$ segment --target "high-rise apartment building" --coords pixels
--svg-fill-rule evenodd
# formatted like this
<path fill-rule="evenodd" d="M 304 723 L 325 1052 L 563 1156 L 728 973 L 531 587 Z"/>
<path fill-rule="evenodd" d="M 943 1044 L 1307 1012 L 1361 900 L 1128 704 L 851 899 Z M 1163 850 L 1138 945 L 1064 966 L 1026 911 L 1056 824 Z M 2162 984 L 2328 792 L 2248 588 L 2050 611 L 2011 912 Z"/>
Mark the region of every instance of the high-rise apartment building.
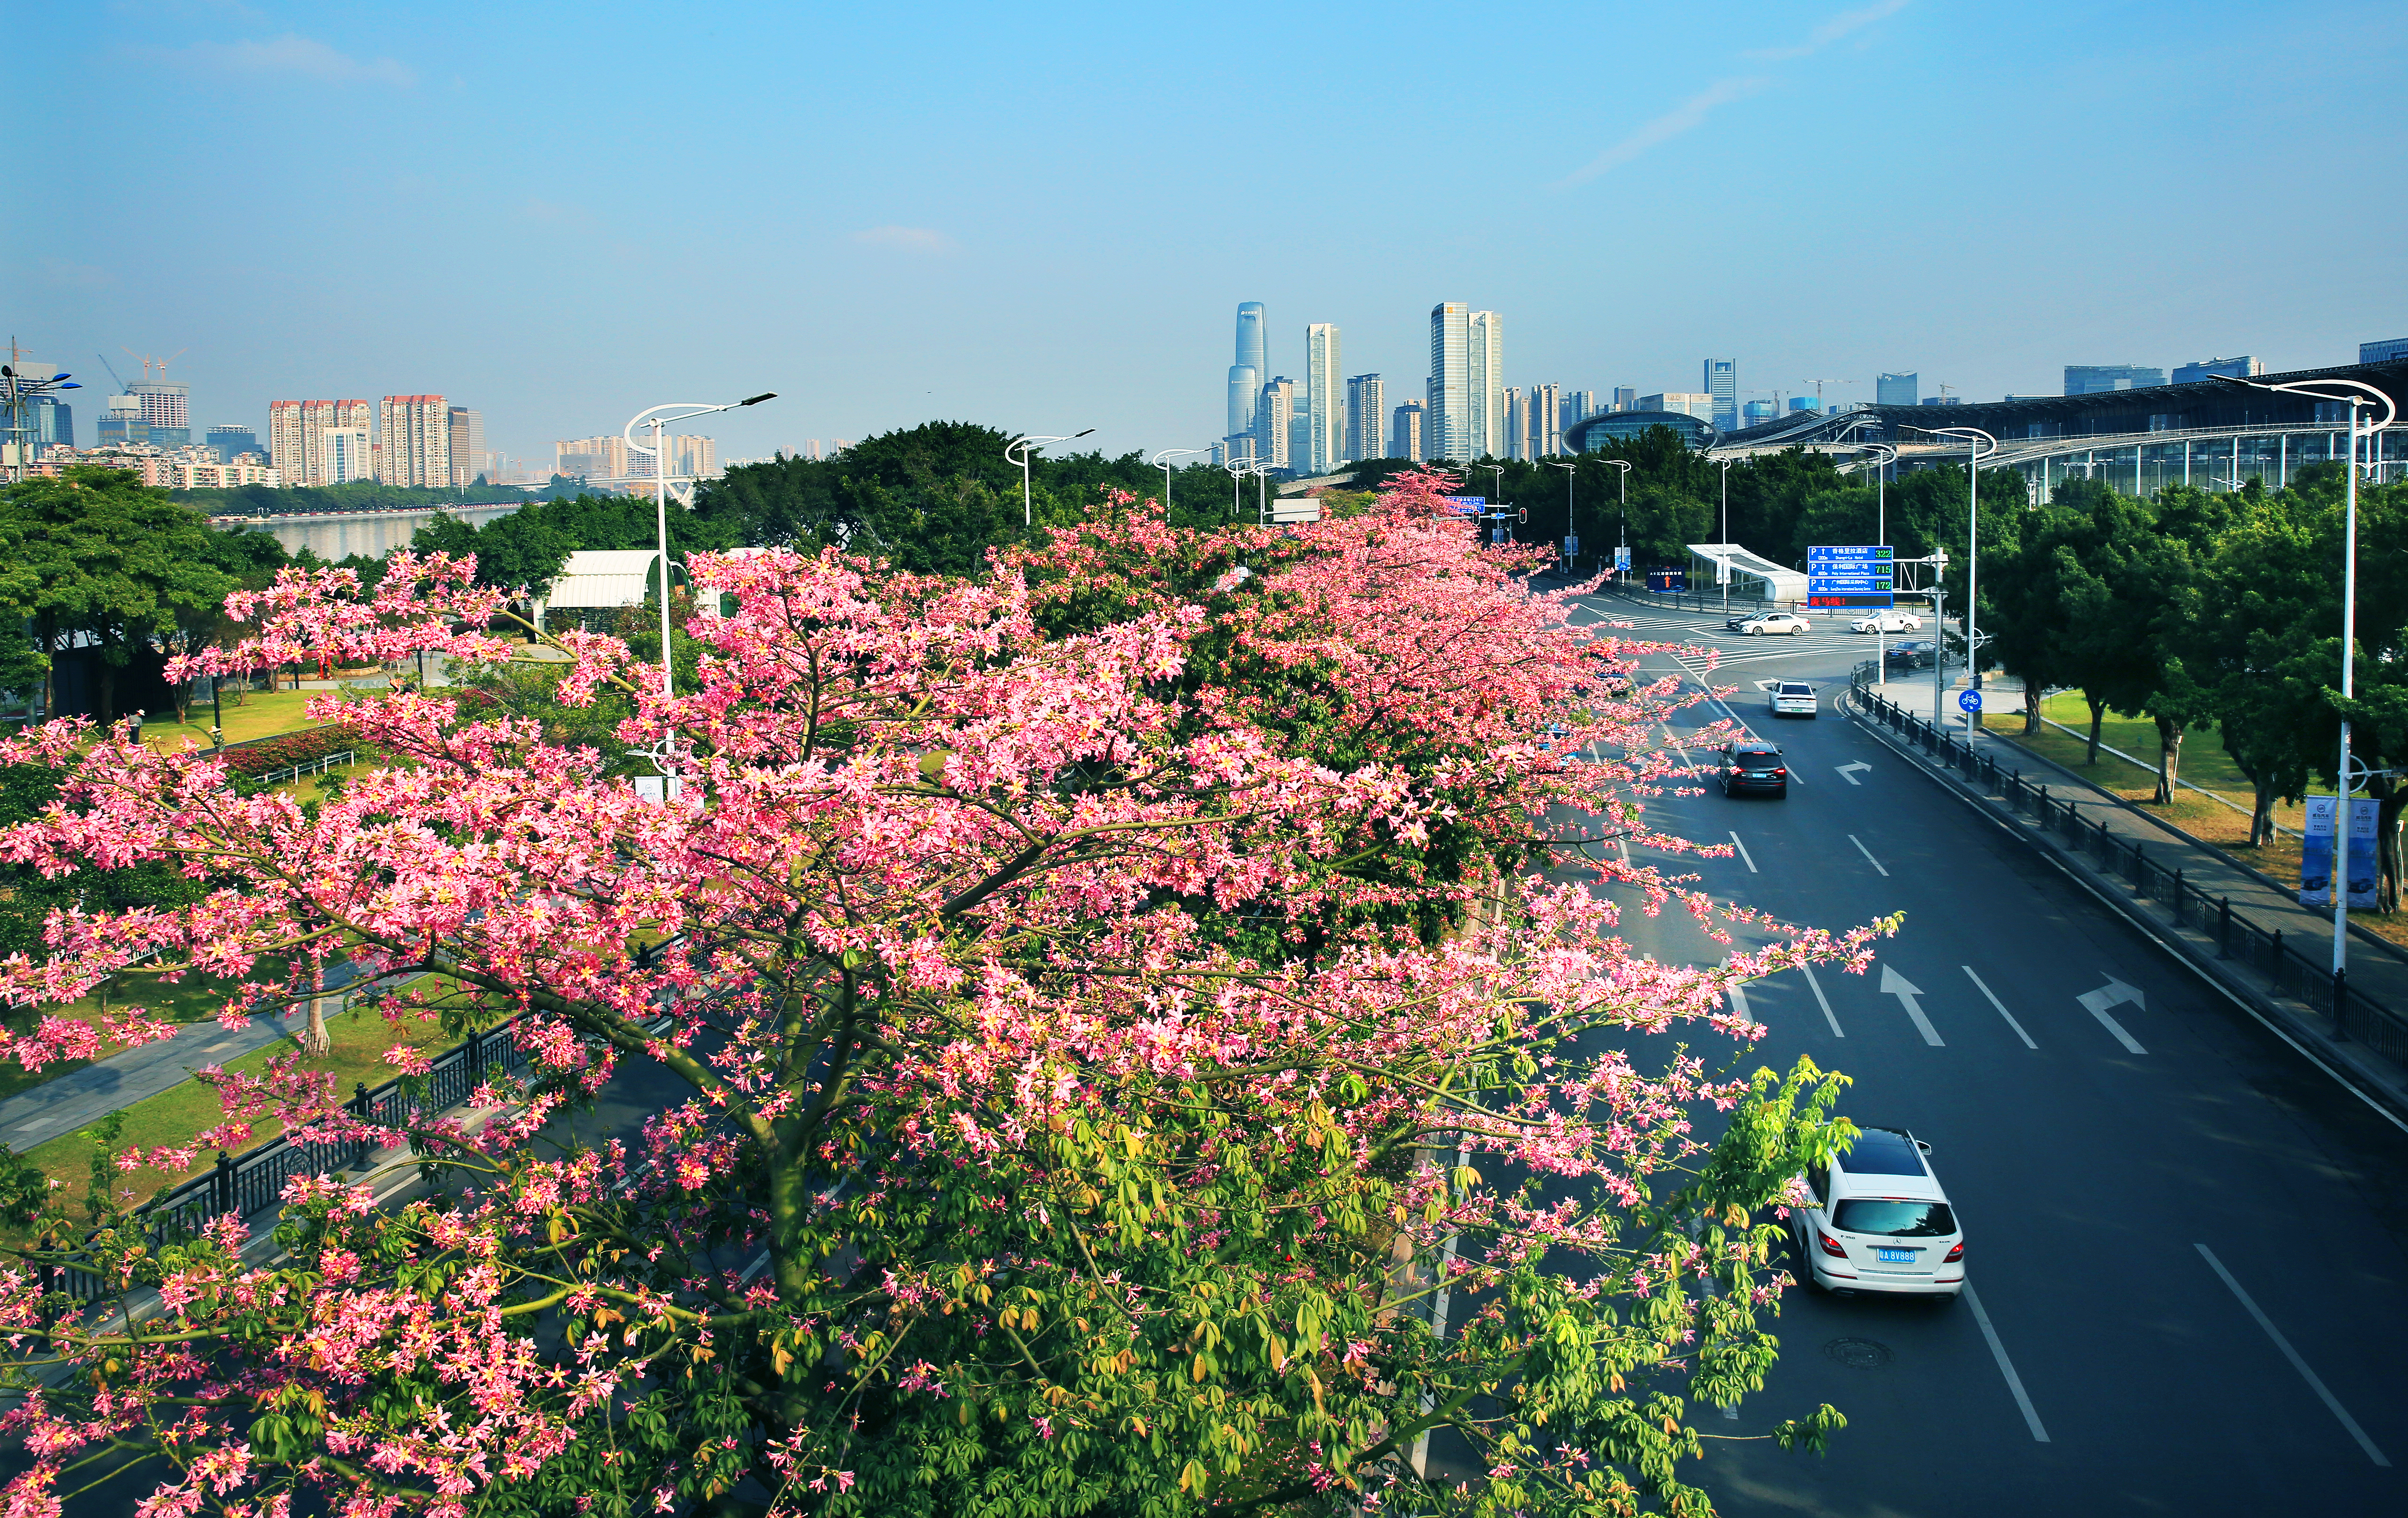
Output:
<path fill-rule="evenodd" d="M 2214 377 L 2239 378 L 2253 378 L 2264 373 L 2263 362 L 2250 355 L 2232 358 L 2214 358 L 2179 366 L 2172 372 L 2172 382 L 2177 384 L 2202 382 Z"/>
<path fill-rule="evenodd" d="M 1627 411 L 1637 408 L 1639 396 L 1634 387 L 1616 387 L 1612 391 L 1612 408 L 1617 411 Z"/>
<path fill-rule="evenodd" d="M 1394 409 L 1387 453 L 1381 455 L 1422 463 L 1427 458 L 1426 422 L 1428 412 L 1424 403 L 1408 401 L 1399 405 Z"/>
<path fill-rule="evenodd" d="M 1261 387 L 1268 378 L 1266 340 L 1263 326 L 1265 318 L 1263 303 L 1249 301 L 1239 304 L 1236 320 L 1235 360 L 1228 373 L 1227 437 L 1232 439 L 1254 433 Z"/>
<path fill-rule="evenodd" d="M 1910 406 L 1917 404 L 1919 397 L 1919 372 L 1904 372 L 1900 373 L 1881 373 L 1876 380 L 1876 403 L 1885 406 Z"/>
<path fill-rule="evenodd" d="M 434 394 L 383 396 L 379 406 L 376 479 L 387 485 L 448 487 L 452 482 L 449 408 L 444 396 Z"/>
<path fill-rule="evenodd" d="M 1340 356 L 1340 330 L 1332 323 L 1310 323 L 1306 335 L 1306 370 L 1304 406 L 1307 442 L 1302 465 L 1308 474 L 1316 476 L 1330 473 L 1343 455 L 1345 418 Z"/>
<path fill-rule="evenodd" d="M 2070 365 L 2064 367 L 2064 395 L 2073 395 L 2163 386 L 2167 382 L 2163 368 L 2138 365 Z"/>
<path fill-rule="evenodd" d="M 1526 461 L 1533 457 L 1531 439 L 1534 420 L 1528 395 L 1520 386 L 1508 386 L 1502 391 L 1502 408 L 1506 435 L 1501 455 L 1509 459 Z"/>
<path fill-rule="evenodd" d="M 1711 423 L 1718 430 L 1726 432 L 1735 430 L 1739 422 L 1738 389 L 1735 360 L 1709 358 L 1703 361 L 1701 390 L 1712 397 Z"/>
<path fill-rule="evenodd" d="M 318 436 L 318 454 L 323 478 L 318 483 L 336 484 L 373 478 L 375 458 L 368 428 L 361 427 L 326 427 Z"/>
<path fill-rule="evenodd" d="M 630 477 L 629 453 L 623 435 L 610 435 L 581 439 L 555 441 L 554 474 L 595 480 L 624 480 Z M 819 458 L 819 439 L 810 439 L 806 447 L 809 458 Z"/>
<path fill-rule="evenodd" d="M 136 399 L 153 445 L 177 449 L 189 445 L 188 387 L 181 383 L 148 380 L 129 386 L 127 392 Z"/>
<path fill-rule="evenodd" d="M 1469 322 L 1470 428 L 1476 443 L 1467 460 L 1485 454 L 1502 455 L 1507 431 L 1503 402 L 1502 317 L 1494 311 L 1470 312 Z"/>
<path fill-rule="evenodd" d="M 721 474 L 714 439 L 709 437 L 695 435 L 677 435 L 670 441 L 675 477 L 691 480 L 717 478 Z"/>
<path fill-rule="evenodd" d="M 337 482 L 329 472 L 323 451 L 322 437 L 329 429 L 347 428 L 366 432 L 371 427 L 372 414 L 369 403 L 364 399 L 277 400 L 270 405 L 269 450 L 271 461 L 287 485 L 322 485 Z"/>
<path fill-rule="evenodd" d="M 1378 373 L 1349 377 L 1345 452 L 1350 460 L 1358 461 L 1387 457 L 1383 378 Z"/>
<path fill-rule="evenodd" d="M 1279 375 L 1263 386 L 1255 407 L 1254 449 L 1254 457 L 1278 470 L 1294 468 L 1297 394 L 1294 380 Z"/>
<path fill-rule="evenodd" d="M 469 408 L 451 406 L 447 417 L 450 473 L 447 482 L 455 486 L 474 485 L 486 469 L 486 453 L 480 411 Z"/>
<path fill-rule="evenodd" d="M 1479 453 L 1471 434 L 1469 361 L 1470 312 L 1465 304 L 1445 302 L 1431 308 L 1430 364 L 1426 392 L 1425 452 L 1419 457 L 1469 462 Z"/>
<path fill-rule="evenodd" d="M 1548 383 L 1532 387 L 1530 402 L 1534 457 L 1551 457 L 1563 453 L 1562 428 L 1562 394 L 1559 384 Z"/>
<path fill-rule="evenodd" d="M 1558 433 L 1574 423 L 1597 413 L 1598 405 L 1598 392 L 1589 390 L 1570 391 L 1565 397 L 1558 408 Z"/>

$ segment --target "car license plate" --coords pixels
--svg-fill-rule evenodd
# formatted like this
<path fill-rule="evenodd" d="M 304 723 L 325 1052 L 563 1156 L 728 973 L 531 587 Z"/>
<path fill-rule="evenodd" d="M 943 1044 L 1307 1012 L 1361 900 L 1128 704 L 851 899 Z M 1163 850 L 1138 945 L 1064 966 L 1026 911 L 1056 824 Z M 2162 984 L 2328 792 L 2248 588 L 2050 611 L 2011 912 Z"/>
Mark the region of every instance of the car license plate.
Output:
<path fill-rule="evenodd" d="M 1916 1260 L 1918 1251 L 1904 1249 L 1878 1248 L 1876 1252 L 1878 1262 L 1891 1264 L 1913 1264 Z"/>

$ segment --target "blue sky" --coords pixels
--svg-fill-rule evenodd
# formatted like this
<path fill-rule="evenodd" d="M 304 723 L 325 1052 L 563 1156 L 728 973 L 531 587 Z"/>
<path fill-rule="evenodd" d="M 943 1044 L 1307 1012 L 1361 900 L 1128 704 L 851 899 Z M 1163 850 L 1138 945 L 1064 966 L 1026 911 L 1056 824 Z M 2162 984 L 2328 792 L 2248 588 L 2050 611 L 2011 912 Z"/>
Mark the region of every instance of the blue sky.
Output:
<path fill-rule="evenodd" d="M 17 121 L 52 123 L 17 182 L 50 213 L 0 228 L 0 308 L 27 351 L 89 375 L 96 353 L 176 353 L 196 422 L 264 423 L 271 398 L 440 393 L 483 410 L 492 447 L 548 461 L 552 440 L 611 430 L 653 401 L 782 396 L 715 429 L 732 456 L 944 417 L 1059 434 L 1093 425 L 1107 450 L 1203 445 L 1220 431 L 1235 303 L 1267 303 L 1274 366 L 1300 376 L 1305 323 L 1339 322 L 1346 372 L 1381 371 L 1398 399 L 1420 393 L 1430 305 L 1455 299 L 1504 313 L 1508 382 L 1695 390 L 1704 355 L 1736 357 L 1744 389 L 1868 398 L 1876 371 L 1909 368 L 1973 398 L 2057 390 L 2065 363 L 2173 363 L 2250 351 L 2278 368 L 2353 359 L 2358 341 L 2408 333 L 2406 7 L 2393 5 L 1797 0 L 1784 4 L 996 6 L 293 5 L 113 0 L 15 13 Z"/>

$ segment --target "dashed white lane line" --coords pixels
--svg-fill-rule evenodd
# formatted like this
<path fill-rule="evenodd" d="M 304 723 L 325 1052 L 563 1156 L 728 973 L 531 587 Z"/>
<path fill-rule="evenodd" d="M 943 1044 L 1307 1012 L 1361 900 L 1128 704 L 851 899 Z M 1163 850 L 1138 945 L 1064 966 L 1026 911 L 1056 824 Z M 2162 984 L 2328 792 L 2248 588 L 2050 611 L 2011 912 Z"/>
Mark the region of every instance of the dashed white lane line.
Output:
<path fill-rule="evenodd" d="M 1835 1037 L 1842 1038 L 1845 1037 L 1825 995 L 1821 990 L 1811 966 L 1800 966 L 1801 969 Z"/>
<path fill-rule="evenodd" d="M 2036 1051 L 2037 1044 L 1970 966 L 1963 966 L 1963 970 L 2010 1026 L 2028 1048 Z"/>
<path fill-rule="evenodd" d="M 1751 873 L 1759 872 L 1743 842 L 1734 829 L 1729 835 L 1740 856 Z"/>
<path fill-rule="evenodd" d="M 1850 834 L 1849 838 L 1861 853 L 1884 878 L 1887 878 L 1889 873 L 1880 861 L 1876 859 L 1856 835 Z"/>
<path fill-rule="evenodd" d="M 2194 1246 L 2259 1326 L 2355 1440 L 2376 1467 L 2388 1468 L 2391 1463 L 2265 1313 L 2205 1243 L 2200 1242 Z"/>
<path fill-rule="evenodd" d="M 1974 1288 L 1969 1281 L 1963 1288 L 1963 1295 L 2015 1401 L 2036 1442 L 2047 1443 L 2051 1440 L 1991 1321 L 1983 1307 Z"/>
<path fill-rule="evenodd" d="M 1627 868 L 1631 866 L 1631 858 L 1628 845 L 1627 839 L 1616 838 L 1615 842 L 1622 865 Z"/>

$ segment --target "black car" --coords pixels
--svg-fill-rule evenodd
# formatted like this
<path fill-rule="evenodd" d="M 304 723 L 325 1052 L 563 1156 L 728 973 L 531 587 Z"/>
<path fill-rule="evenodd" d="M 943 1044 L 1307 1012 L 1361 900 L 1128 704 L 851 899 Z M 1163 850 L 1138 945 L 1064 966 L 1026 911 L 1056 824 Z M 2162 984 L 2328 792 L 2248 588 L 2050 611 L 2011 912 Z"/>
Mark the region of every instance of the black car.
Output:
<path fill-rule="evenodd" d="M 1745 739 L 1727 744 L 1718 752 L 1718 778 L 1726 796 L 1750 792 L 1764 793 L 1785 797 L 1787 775 L 1780 748 L 1759 739 Z"/>
<path fill-rule="evenodd" d="M 1886 658 L 1889 667 L 1913 669 L 1931 667 L 1938 654 L 1937 645 L 1930 640 L 1913 640 L 1890 644 L 1886 652 Z"/>

